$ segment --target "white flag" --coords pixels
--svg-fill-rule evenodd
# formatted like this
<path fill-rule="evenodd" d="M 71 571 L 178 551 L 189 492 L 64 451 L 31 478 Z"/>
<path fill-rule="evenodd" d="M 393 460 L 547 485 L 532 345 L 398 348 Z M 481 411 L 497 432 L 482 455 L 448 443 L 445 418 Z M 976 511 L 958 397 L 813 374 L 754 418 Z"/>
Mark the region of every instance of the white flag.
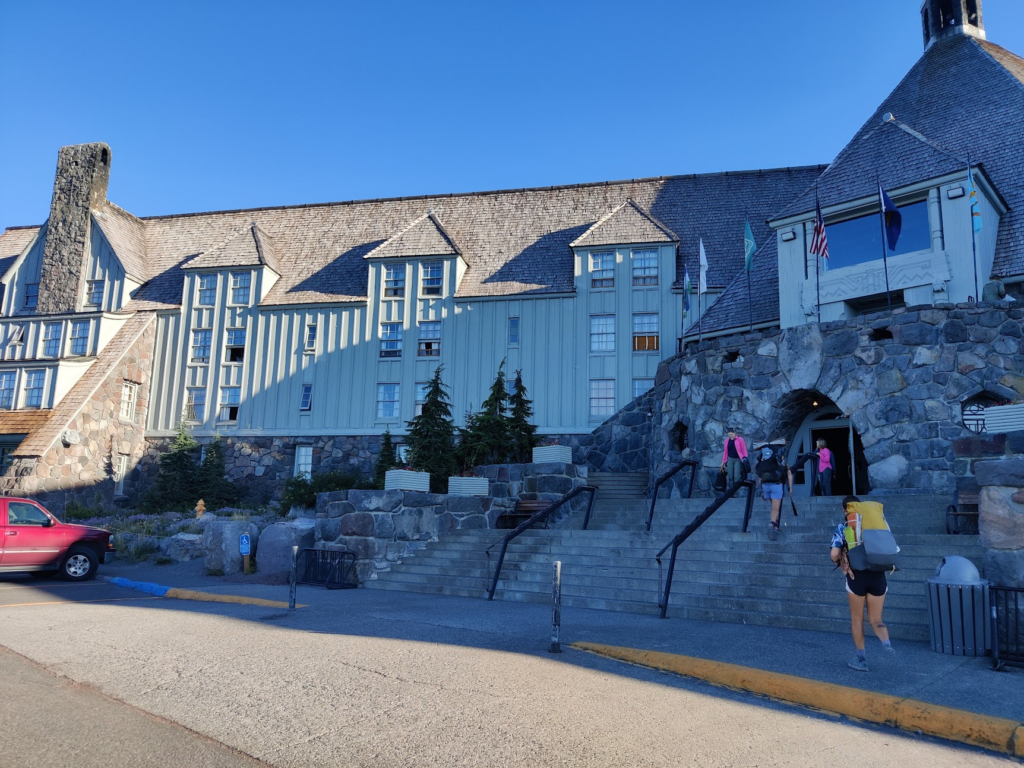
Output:
<path fill-rule="evenodd" d="M 698 295 L 702 294 L 707 292 L 707 279 L 706 274 L 708 267 L 707 259 L 702 239 L 701 238 L 699 245 L 699 267 L 698 290 Z"/>

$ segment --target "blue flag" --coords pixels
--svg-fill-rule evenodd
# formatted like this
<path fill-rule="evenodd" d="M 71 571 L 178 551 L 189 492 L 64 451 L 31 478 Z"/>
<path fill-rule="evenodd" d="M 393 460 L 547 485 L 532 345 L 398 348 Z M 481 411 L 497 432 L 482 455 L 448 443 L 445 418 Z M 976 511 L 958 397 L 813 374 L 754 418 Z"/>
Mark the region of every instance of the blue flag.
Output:
<path fill-rule="evenodd" d="M 745 271 L 749 273 L 752 269 L 753 263 L 753 257 L 756 250 L 756 246 L 749 222 L 745 222 L 744 238 L 745 260 Z"/>
<path fill-rule="evenodd" d="M 982 221 L 979 202 L 973 177 L 973 171 L 969 166 L 969 196 L 973 230 L 976 233 L 981 231 L 982 227 Z"/>
<path fill-rule="evenodd" d="M 885 231 L 889 249 L 894 251 L 901 232 L 902 222 L 902 218 L 901 213 L 879 184 L 879 193 Z"/>

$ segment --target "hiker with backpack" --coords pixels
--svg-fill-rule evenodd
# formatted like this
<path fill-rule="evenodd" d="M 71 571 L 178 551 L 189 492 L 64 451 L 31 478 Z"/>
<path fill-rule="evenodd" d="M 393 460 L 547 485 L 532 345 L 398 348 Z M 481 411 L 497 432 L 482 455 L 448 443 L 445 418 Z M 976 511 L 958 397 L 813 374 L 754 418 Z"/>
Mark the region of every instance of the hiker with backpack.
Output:
<path fill-rule="evenodd" d="M 769 540 L 774 542 L 780 529 L 781 509 L 784 492 L 784 484 L 787 480 L 791 497 L 793 489 L 793 476 L 786 463 L 784 452 L 784 441 L 774 441 L 761 447 L 758 454 L 759 459 L 754 469 L 761 487 L 762 497 L 771 503 L 771 513 L 769 527 Z"/>
<path fill-rule="evenodd" d="M 857 655 L 848 662 L 848 666 L 857 671 L 868 671 L 863 623 L 864 609 L 866 603 L 869 622 L 886 652 L 895 654 L 882 615 L 887 588 L 886 571 L 895 569 L 898 549 L 885 521 L 881 503 L 862 502 L 855 496 L 846 496 L 841 503 L 847 519 L 835 529 L 831 544 L 831 559 L 842 571 L 846 578 L 846 589 L 851 617 L 851 630 Z"/>

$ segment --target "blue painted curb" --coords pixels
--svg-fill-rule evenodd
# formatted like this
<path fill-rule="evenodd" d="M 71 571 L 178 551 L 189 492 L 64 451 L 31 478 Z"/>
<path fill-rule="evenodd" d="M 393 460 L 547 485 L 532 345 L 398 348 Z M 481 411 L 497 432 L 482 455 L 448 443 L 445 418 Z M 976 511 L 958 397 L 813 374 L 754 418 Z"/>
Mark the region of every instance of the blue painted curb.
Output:
<path fill-rule="evenodd" d="M 120 577 L 108 577 L 105 580 L 112 584 L 123 587 L 140 591 L 160 597 L 165 597 L 171 588 L 154 583 L 134 581 Z"/>

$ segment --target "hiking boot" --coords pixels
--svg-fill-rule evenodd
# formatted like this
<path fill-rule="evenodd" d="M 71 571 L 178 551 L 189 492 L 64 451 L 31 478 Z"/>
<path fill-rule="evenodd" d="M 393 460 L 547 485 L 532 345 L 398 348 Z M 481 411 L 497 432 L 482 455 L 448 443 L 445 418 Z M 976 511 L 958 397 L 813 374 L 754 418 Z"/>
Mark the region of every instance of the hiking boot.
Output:
<path fill-rule="evenodd" d="M 769 541 L 776 541 L 778 533 L 778 527 L 774 523 L 770 523 L 769 526 L 768 535 Z"/>
<path fill-rule="evenodd" d="M 866 659 L 856 656 L 848 661 L 848 667 L 857 671 L 867 672 L 869 669 Z"/>
<path fill-rule="evenodd" d="M 885 652 L 886 652 L 892 656 L 896 656 L 896 650 L 891 645 L 884 645 L 882 646 Z"/>

